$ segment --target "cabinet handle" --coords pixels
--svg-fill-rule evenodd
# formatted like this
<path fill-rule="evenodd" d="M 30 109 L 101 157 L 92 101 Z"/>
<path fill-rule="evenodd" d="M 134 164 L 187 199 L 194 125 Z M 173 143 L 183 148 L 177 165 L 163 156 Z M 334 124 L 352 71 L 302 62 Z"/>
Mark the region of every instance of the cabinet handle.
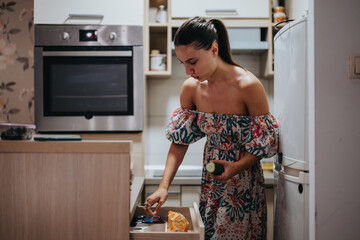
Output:
<path fill-rule="evenodd" d="M 82 57 L 95 56 L 104 57 L 102 56 L 113 57 L 130 57 L 132 56 L 132 52 L 130 51 L 44 51 L 43 54 L 43 56 L 78 56 Z"/>
<path fill-rule="evenodd" d="M 69 14 L 69 16 L 68 14 L 69 18 L 88 18 L 86 19 L 93 18 L 99 18 L 103 19 L 104 17 L 104 15 L 102 14 Z"/>
<path fill-rule="evenodd" d="M 168 191 L 168 195 L 176 195 L 181 194 L 181 191 Z M 154 193 L 154 191 L 150 191 L 146 192 L 146 195 L 150 195 Z"/>
<path fill-rule="evenodd" d="M 235 9 L 217 9 L 219 10 L 215 9 L 206 9 L 205 11 L 206 15 L 238 15 L 237 10 Z"/>

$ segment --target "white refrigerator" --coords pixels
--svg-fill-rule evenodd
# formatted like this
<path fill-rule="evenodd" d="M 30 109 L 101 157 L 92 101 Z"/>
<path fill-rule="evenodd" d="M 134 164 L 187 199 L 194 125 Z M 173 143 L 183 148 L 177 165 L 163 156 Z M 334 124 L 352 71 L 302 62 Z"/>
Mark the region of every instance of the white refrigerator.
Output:
<path fill-rule="evenodd" d="M 305 240 L 309 239 L 309 187 L 308 124 L 309 108 L 307 99 L 309 94 L 307 84 L 307 18 L 301 18 L 301 19 L 291 22 L 284 26 L 274 37 L 274 114 L 278 121 L 280 137 L 279 144 L 279 153 L 274 163 L 275 191 L 275 203 L 274 238 L 278 240 L 282 239 L 287 240 Z"/>

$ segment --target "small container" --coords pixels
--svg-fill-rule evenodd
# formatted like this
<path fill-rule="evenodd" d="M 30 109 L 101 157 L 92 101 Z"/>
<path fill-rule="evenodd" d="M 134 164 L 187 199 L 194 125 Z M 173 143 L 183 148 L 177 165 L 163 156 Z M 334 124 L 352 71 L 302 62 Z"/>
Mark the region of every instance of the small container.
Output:
<path fill-rule="evenodd" d="M 285 8 L 281 6 L 276 6 L 278 7 L 274 7 L 274 15 L 273 13 L 274 22 L 277 23 L 281 22 L 285 20 L 286 20 Z"/>
<path fill-rule="evenodd" d="M 4 123 L 0 123 L 0 135 L 2 140 L 31 140 L 33 136 L 33 133 L 35 129 L 35 125 L 20 124 Z"/>
<path fill-rule="evenodd" d="M 150 70 L 153 71 L 165 71 L 166 69 L 166 54 L 160 54 L 160 51 L 158 50 L 152 50 L 150 56 Z"/>
<path fill-rule="evenodd" d="M 206 164 L 206 168 L 207 172 L 211 173 L 215 175 L 220 175 L 224 172 L 224 168 L 222 164 L 211 162 Z"/>
<path fill-rule="evenodd" d="M 165 9 L 165 6 L 164 5 L 160 5 L 157 11 L 156 16 L 156 22 L 161 23 L 166 23 L 167 21 L 167 13 Z"/>

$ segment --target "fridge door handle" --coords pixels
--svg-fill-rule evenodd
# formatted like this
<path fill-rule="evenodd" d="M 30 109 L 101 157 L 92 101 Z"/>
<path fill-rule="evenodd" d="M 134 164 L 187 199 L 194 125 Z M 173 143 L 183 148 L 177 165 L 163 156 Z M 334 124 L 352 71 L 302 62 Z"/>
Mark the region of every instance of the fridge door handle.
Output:
<path fill-rule="evenodd" d="M 281 164 L 282 164 L 282 160 L 283 156 L 282 152 L 278 152 L 277 154 L 276 163 Z"/>
<path fill-rule="evenodd" d="M 285 172 L 280 172 L 280 173 L 284 179 L 289 181 L 301 184 L 309 184 L 308 173 L 303 172 L 299 172 L 299 176 L 298 177 L 289 175 L 284 173 Z"/>

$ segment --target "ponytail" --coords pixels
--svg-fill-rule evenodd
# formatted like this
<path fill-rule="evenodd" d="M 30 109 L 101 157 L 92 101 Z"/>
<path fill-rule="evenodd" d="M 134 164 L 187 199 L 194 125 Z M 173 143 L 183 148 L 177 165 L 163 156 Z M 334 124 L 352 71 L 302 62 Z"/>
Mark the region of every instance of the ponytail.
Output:
<path fill-rule="evenodd" d="M 229 64 L 234 65 L 241 67 L 241 66 L 233 61 L 230 46 L 228 34 L 227 30 L 224 24 L 221 20 L 216 19 L 212 19 L 208 21 L 213 25 L 216 30 L 218 38 L 217 43 L 218 43 L 219 55 L 222 59 L 224 61 Z"/>
<path fill-rule="evenodd" d="M 214 42 L 218 43 L 219 54 L 220 58 L 228 64 L 238 66 L 244 69 L 246 69 L 233 61 L 231 52 L 230 47 L 228 34 L 225 26 L 221 20 L 216 19 L 212 19 L 208 21 L 204 18 L 200 17 L 195 17 L 188 20 L 180 26 L 176 33 L 174 38 L 174 42 L 175 46 L 193 44 L 196 49 L 202 49 L 209 50 Z"/>

